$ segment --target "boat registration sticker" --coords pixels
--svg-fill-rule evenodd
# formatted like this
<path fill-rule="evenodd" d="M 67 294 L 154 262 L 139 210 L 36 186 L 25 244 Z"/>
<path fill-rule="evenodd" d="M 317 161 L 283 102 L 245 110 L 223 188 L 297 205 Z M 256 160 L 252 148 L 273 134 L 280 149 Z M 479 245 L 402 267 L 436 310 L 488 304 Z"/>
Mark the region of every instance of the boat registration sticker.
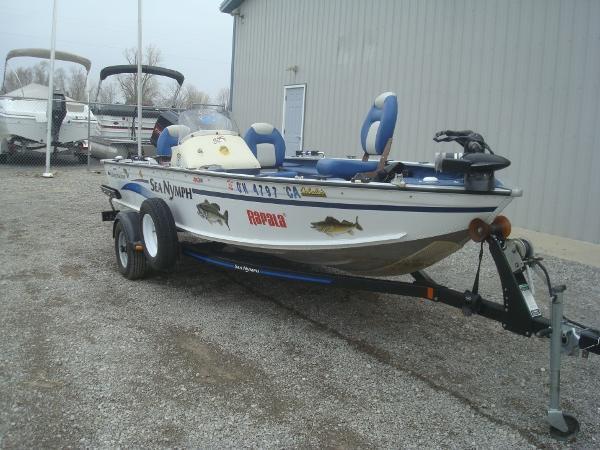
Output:
<path fill-rule="evenodd" d="M 227 189 L 245 195 L 267 198 L 283 198 L 298 199 L 302 198 L 301 191 L 295 186 L 279 186 L 267 184 L 240 182 L 242 181 L 227 180 Z"/>

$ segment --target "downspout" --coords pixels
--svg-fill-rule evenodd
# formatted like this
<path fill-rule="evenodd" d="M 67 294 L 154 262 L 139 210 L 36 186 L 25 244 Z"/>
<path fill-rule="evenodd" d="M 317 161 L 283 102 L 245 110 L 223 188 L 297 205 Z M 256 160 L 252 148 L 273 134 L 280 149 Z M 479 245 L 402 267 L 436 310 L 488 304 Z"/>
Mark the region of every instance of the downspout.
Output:
<path fill-rule="evenodd" d="M 237 16 L 233 15 L 234 23 L 233 22 L 232 43 L 231 68 L 230 73 L 230 83 L 229 102 L 228 109 L 231 113 L 232 109 L 233 94 L 234 78 L 234 69 L 235 59 L 236 37 L 236 30 Z"/>

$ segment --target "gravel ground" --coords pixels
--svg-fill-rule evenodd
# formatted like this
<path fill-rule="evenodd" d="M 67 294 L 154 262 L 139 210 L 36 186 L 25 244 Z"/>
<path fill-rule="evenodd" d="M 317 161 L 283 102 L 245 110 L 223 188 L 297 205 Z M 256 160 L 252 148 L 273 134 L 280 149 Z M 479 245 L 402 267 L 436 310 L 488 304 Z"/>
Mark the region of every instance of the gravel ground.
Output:
<path fill-rule="evenodd" d="M 99 219 L 108 202 L 98 189 L 105 176 L 77 167 L 55 167 L 55 179 L 40 179 L 41 167 L 1 166 L 0 253 L 4 262 L 0 270 L 0 447 L 179 447 L 440 448 L 563 448 L 549 437 L 544 420 L 548 397 L 548 341 L 517 336 L 503 331 L 500 325 L 477 316 L 468 318 L 453 308 L 415 299 L 288 283 L 189 263 L 175 272 L 131 283 L 119 275 L 114 258 L 110 224 Z M 562 366 L 562 406 L 580 419 L 582 431 L 570 447 L 589 448 L 600 446 L 600 358 L 566 358 Z M 569 283 L 566 312 L 575 319 L 600 326 L 600 269 L 549 257 L 545 260 L 556 281 Z M 469 244 L 465 249 L 432 268 L 429 273 L 439 281 L 467 289 L 475 272 L 477 247 Z M 498 300 L 499 284 L 489 256 L 485 257 L 482 275 L 483 293 Z"/>

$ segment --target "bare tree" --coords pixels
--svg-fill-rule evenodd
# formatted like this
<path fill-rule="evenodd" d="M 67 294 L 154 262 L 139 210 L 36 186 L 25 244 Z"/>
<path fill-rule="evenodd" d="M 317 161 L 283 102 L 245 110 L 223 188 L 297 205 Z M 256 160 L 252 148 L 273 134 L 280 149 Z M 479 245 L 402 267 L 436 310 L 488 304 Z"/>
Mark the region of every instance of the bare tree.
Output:
<path fill-rule="evenodd" d="M 32 82 L 43 85 L 48 86 L 49 82 L 49 65 L 47 61 L 42 61 L 32 67 Z"/>
<path fill-rule="evenodd" d="M 115 104 L 119 97 L 119 88 L 118 84 L 114 81 L 106 81 L 102 84 L 102 88 L 100 91 L 98 96 L 97 101 L 101 103 L 111 104 Z M 96 90 L 96 86 L 91 87 L 91 92 L 95 95 Z"/>
<path fill-rule="evenodd" d="M 31 68 L 19 67 L 13 70 L 7 67 L 5 77 L 3 93 L 7 93 L 20 88 L 20 87 L 25 86 L 33 81 L 33 72 Z"/>
<path fill-rule="evenodd" d="M 230 88 L 223 88 L 219 90 L 219 91 L 216 98 L 216 103 L 222 106 L 226 109 L 229 109 L 230 92 Z"/>
<path fill-rule="evenodd" d="M 211 101 L 210 96 L 204 92 L 198 89 L 193 85 L 186 83 L 182 88 L 180 95 L 179 95 L 175 106 L 179 108 L 189 108 L 195 104 L 209 104 Z"/>
<path fill-rule="evenodd" d="M 7 69 L 5 84 L 5 92 L 9 92 L 31 83 L 36 83 L 44 85 L 48 85 L 49 81 L 48 71 L 49 67 L 48 63 L 44 61 L 33 66 L 27 67 L 19 67 L 14 70 Z M 63 91 L 69 96 L 76 100 L 82 101 L 85 100 L 85 93 L 87 74 L 83 69 L 72 67 L 68 75 L 62 67 L 55 69 L 54 80 L 54 86 L 55 90 Z"/>
<path fill-rule="evenodd" d="M 137 104 L 137 73 L 133 74 L 122 74 L 116 77 L 118 84 L 126 104 Z M 152 74 L 142 74 L 142 104 L 151 105 L 158 99 L 158 84 Z M 144 51 L 142 60 L 143 64 L 152 65 L 158 65 L 162 59 L 161 54 L 159 49 L 152 45 L 148 45 Z M 129 64 L 137 64 L 137 48 L 129 48 L 124 51 L 124 55 Z"/>
<path fill-rule="evenodd" d="M 66 85 L 67 83 L 65 70 L 61 67 L 60 67 L 56 69 L 55 68 L 54 77 L 54 83 L 53 87 L 54 91 L 66 92 Z M 48 82 L 49 84 L 49 79 Z"/>
<path fill-rule="evenodd" d="M 80 101 L 86 101 L 86 88 L 87 74 L 84 69 L 80 68 L 73 67 L 70 71 L 69 75 L 66 81 L 67 89 L 69 96 L 75 100 Z"/>

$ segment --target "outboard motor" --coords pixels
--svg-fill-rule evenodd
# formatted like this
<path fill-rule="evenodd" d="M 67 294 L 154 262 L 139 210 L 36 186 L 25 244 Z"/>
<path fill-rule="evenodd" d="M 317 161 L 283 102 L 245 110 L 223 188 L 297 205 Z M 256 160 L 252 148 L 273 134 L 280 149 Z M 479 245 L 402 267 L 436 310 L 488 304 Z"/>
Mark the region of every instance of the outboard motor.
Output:
<path fill-rule="evenodd" d="M 159 137 L 163 130 L 169 126 L 177 124 L 179 116 L 178 112 L 174 111 L 167 110 L 160 113 L 154 126 L 152 134 L 150 140 L 151 144 L 157 147 Z"/>
<path fill-rule="evenodd" d="M 434 142 L 456 142 L 463 147 L 463 153 L 436 153 L 435 168 L 438 172 L 464 173 L 464 185 L 467 190 L 478 191 L 492 191 L 495 186 L 495 179 L 494 172 L 510 166 L 510 161 L 502 156 L 495 155 L 489 146 L 481 135 L 470 130 L 460 131 L 447 130 L 438 132 L 434 137 Z M 484 153 L 487 149 L 489 154 Z"/>
<path fill-rule="evenodd" d="M 67 112 L 65 95 L 62 93 L 53 93 L 52 109 L 51 116 L 51 129 L 52 143 L 59 143 L 59 134 L 62 123 L 66 116 Z"/>

